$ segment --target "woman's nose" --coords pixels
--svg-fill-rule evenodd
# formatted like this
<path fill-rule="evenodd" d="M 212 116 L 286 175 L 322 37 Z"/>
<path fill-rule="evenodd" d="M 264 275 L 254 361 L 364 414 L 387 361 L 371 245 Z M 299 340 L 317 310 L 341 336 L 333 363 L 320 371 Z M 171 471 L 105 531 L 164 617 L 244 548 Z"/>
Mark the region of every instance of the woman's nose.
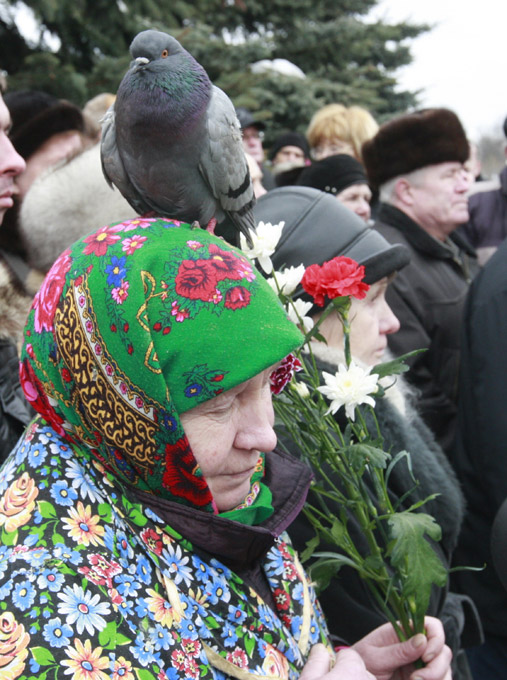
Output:
<path fill-rule="evenodd" d="M 371 209 L 370 204 L 364 199 L 359 202 L 356 210 L 356 214 L 364 220 L 367 221 L 370 217 L 371 213 Z"/>
<path fill-rule="evenodd" d="M 277 438 L 273 428 L 274 422 L 274 414 L 270 394 L 269 401 L 263 400 L 245 413 L 235 440 L 235 447 L 241 449 L 248 451 L 255 450 L 267 453 L 271 451 L 275 448 L 277 442 Z"/>
<path fill-rule="evenodd" d="M 382 331 L 386 334 L 392 334 L 398 331 L 400 327 L 400 323 L 398 318 L 387 303 L 385 303 L 385 311 L 383 317 Z"/>

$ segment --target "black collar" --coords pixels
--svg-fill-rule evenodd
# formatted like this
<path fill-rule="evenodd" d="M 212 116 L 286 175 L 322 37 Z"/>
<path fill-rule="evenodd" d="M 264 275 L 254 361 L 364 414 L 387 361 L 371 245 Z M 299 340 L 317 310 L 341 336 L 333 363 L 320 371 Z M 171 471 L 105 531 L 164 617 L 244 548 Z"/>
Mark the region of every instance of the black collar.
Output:
<path fill-rule="evenodd" d="M 433 258 L 453 260 L 462 266 L 462 255 L 476 257 L 475 251 L 461 235 L 455 231 L 450 234 L 448 238 L 449 243 L 440 241 L 429 234 L 405 213 L 397 208 L 389 204 L 381 203 L 377 218 L 378 221 L 389 225 L 401 232 L 409 243 L 414 249 L 424 253 Z"/>
<path fill-rule="evenodd" d="M 171 501 L 165 500 L 145 492 L 134 490 L 136 498 L 151 509 L 197 548 L 217 558 L 233 569 L 246 569 L 264 556 L 274 543 L 275 539 L 289 526 L 301 510 L 305 502 L 312 474 L 308 467 L 293 457 L 279 450 L 266 455 L 266 472 L 264 481 L 269 487 L 273 496 L 274 514 L 261 525 L 249 526 Z"/>

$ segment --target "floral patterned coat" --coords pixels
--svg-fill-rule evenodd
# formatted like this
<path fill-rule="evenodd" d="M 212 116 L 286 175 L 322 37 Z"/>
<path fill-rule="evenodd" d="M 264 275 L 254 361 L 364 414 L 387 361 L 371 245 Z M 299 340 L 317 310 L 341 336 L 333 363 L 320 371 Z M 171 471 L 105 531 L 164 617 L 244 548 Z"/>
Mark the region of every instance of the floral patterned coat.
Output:
<path fill-rule="evenodd" d="M 162 680 L 182 678 L 298 678 L 312 644 L 328 641 L 326 627 L 313 592 L 286 534 L 275 540 L 262 565 L 273 595 L 276 612 L 237 575 L 216 559 L 203 560 L 189 542 L 129 494 L 94 458 L 73 452 L 68 443 L 40 418 L 34 420 L 0 472 L 0 677 L 4 680 L 30 679 L 113 680 Z"/>

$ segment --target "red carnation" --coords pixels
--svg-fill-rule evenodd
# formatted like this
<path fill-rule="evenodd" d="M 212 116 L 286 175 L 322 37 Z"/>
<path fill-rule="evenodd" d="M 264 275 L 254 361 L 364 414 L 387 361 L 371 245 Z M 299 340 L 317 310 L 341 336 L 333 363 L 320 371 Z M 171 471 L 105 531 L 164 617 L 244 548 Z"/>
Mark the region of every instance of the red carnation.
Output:
<path fill-rule="evenodd" d="M 319 306 L 324 306 L 325 292 L 322 286 L 321 279 L 321 267 L 317 264 L 313 264 L 306 268 L 301 283 L 306 292 L 313 296 L 315 304 Z"/>
<path fill-rule="evenodd" d="M 364 298 L 369 288 L 368 284 L 363 282 L 364 274 L 364 267 L 350 258 L 343 256 L 338 256 L 320 266 L 315 264 L 307 268 L 302 279 L 302 285 L 305 291 L 311 295 L 318 306 L 323 306 L 326 295 L 330 299 L 342 296 L 350 296 L 360 299 Z"/>
<path fill-rule="evenodd" d="M 271 392 L 276 395 L 280 394 L 292 378 L 293 374 L 302 370 L 302 365 L 299 359 L 292 353 L 284 358 L 279 367 L 270 374 L 270 384 Z"/>
<path fill-rule="evenodd" d="M 175 281 L 175 289 L 178 295 L 191 299 L 196 299 L 205 301 L 209 301 L 210 296 L 215 290 L 217 280 L 216 269 L 212 266 L 208 260 L 183 260 L 180 265 Z"/>

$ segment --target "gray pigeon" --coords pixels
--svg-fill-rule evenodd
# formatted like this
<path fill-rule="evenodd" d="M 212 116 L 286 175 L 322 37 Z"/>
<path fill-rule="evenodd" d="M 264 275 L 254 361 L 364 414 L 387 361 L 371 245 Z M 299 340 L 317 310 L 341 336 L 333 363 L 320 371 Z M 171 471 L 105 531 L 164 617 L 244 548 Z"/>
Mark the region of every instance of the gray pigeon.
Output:
<path fill-rule="evenodd" d="M 154 30 L 146 30 L 136 36 L 129 49 L 133 60 L 119 87 L 115 103 L 104 117 L 101 146 L 102 166 L 107 180 L 116 186 L 138 214 L 150 212 L 192 223 L 211 229 L 227 215 L 236 227 L 250 240 L 249 230 L 255 227 L 252 209 L 255 199 L 242 143 L 240 126 L 232 103 L 224 92 L 212 84 L 205 70 L 171 35 Z"/>

